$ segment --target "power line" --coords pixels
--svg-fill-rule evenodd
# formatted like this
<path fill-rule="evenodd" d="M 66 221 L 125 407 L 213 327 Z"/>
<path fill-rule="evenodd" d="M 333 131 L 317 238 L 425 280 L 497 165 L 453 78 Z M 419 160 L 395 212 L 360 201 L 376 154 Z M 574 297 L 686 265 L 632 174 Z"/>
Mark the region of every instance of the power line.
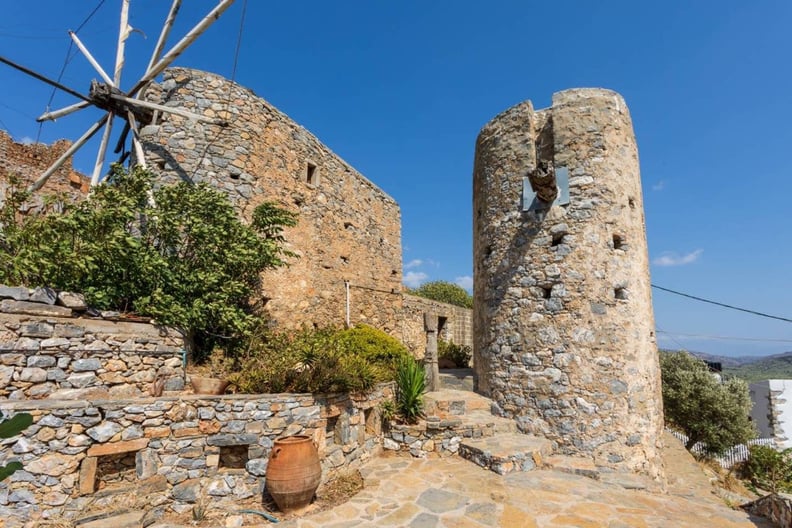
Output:
<path fill-rule="evenodd" d="M 670 332 L 665 331 L 658 328 L 657 332 L 665 335 L 676 342 L 672 336 L 712 339 L 731 341 L 767 342 L 788 343 L 792 343 L 792 339 L 772 338 L 759 338 L 745 337 L 725 336 L 701 334 Z"/>
<path fill-rule="evenodd" d="M 68 65 L 76 53 L 72 54 L 74 42 L 71 38 L 69 44 L 62 67 L 56 82 L 60 83 Z M 76 34 L 84 27 L 102 6 L 106 0 L 100 0 L 96 7 L 95 7 L 81 23 L 74 32 Z M 53 88 L 50 97 L 46 106 L 46 111 L 49 111 L 55 96 L 57 88 Z M 39 143 L 43 125 L 43 120 L 39 125 L 36 138 L 36 142 Z"/>
<path fill-rule="evenodd" d="M 734 310 L 752 314 L 763 317 L 782 321 L 792 323 L 792 319 L 768 314 L 761 312 L 731 305 L 706 299 L 692 295 L 680 292 L 652 284 L 651 286 L 656 289 L 702 302 L 711 304 Z"/>

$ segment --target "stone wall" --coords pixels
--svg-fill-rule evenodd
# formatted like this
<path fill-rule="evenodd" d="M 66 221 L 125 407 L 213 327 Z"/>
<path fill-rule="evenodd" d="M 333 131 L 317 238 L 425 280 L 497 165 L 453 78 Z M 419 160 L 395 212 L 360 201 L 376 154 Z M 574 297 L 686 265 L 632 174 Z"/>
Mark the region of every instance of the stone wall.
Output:
<path fill-rule="evenodd" d="M 6 414 L 31 412 L 35 422 L 19 436 L 3 442 L 0 465 L 19 459 L 23 467 L 0 485 L 0 517 L 12 526 L 14 520 L 42 519 L 63 520 L 86 514 L 86 510 L 137 504 L 167 508 L 177 512 L 189 511 L 198 500 L 219 503 L 260 496 L 264 489 L 269 452 L 275 438 L 295 434 L 311 435 L 319 448 L 324 480 L 343 469 L 354 467 L 381 450 L 379 402 L 392 397 L 393 385 L 385 384 L 366 396 L 286 394 L 266 395 L 189 396 L 107 401 L 76 400 L 0 402 L 0 411 Z"/>
<path fill-rule="evenodd" d="M 627 106 L 617 93 L 600 89 L 579 89 L 555 93 L 550 109 L 535 111 L 529 100 L 501 113 L 483 128 L 477 140 L 474 173 L 474 265 L 475 285 L 474 356 L 479 390 L 495 399 L 500 413 L 515 418 L 521 431 L 541 435 L 555 442 L 558 452 L 591 457 L 598 467 L 629 470 L 663 478 L 659 450 L 663 423 L 659 367 L 655 340 L 647 250 L 637 149 Z M 529 176 L 538 179 L 548 167 L 560 183 L 567 173 L 569 200 L 566 204 L 535 201 L 523 205 L 524 184 Z"/>
<path fill-rule="evenodd" d="M 182 68 L 166 70 L 162 84 L 152 86 L 147 92 L 148 97 L 162 104 L 179 107 L 204 116 L 228 121 L 228 126 L 196 122 L 176 116 L 161 114 L 156 124 L 144 127 L 141 133 L 149 166 L 169 179 L 208 183 L 226 192 L 245 218 L 249 219 L 255 207 L 265 201 L 271 201 L 299 214 L 299 224 L 285 233 L 288 248 L 297 254 L 288 267 L 265 273 L 261 293 L 268 312 L 278 327 L 290 328 L 306 325 L 344 325 L 346 318 L 347 290 L 349 294 L 350 324 L 365 323 L 394 334 L 401 305 L 402 272 L 399 206 L 395 201 L 335 154 L 305 129 L 249 90 L 213 74 Z"/>
<path fill-rule="evenodd" d="M 81 297 L 73 294 L 58 294 L 48 289 L 9 288 L 0 285 L 0 399 L 100 399 L 133 397 L 148 393 L 149 386 L 159 377 L 163 380 L 165 391 L 184 389 L 183 338 L 178 332 L 147 323 L 117 320 L 121 315 L 115 312 L 89 312 Z"/>
<path fill-rule="evenodd" d="M 70 147 L 71 143 L 66 140 L 60 140 L 49 146 L 40 143 L 24 144 L 15 142 L 7 132 L 0 130 L 0 207 L 2 206 L 9 183 L 6 177 L 10 174 L 18 176 L 25 185 L 37 180 L 48 167 Z M 42 196 L 52 194 L 63 194 L 74 200 L 80 199 L 88 192 L 90 181 L 87 177 L 75 171 L 72 167 L 72 162 L 70 158 L 49 179 L 46 184 L 33 200 L 34 204 L 40 205 Z"/>
<path fill-rule="evenodd" d="M 792 495 L 771 493 L 771 494 L 741 506 L 742 509 L 754 515 L 769 519 L 775 526 L 782 527 L 787 527 L 792 526 Z"/>
<path fill-rule="evenodd" d="M 414 355 L 422 358 L 426 349 L 426 335 L 423 317 L 423 313 L 432 313 L 437 315 L 442 323 L 439 338 L 462 345 L 473 346 L 472 329 L 472 310 L 412 295 L 404 294 L 398 338 L 403 342 Z"/>

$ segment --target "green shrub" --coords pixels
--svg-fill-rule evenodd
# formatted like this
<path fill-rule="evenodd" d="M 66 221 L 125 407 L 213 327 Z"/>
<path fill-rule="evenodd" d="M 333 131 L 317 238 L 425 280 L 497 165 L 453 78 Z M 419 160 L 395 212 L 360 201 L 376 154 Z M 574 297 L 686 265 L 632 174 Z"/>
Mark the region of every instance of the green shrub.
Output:
<path fill-rule="evenodd" d="M 19 413 L 11 418 L 0 421 L 0 438 L 6 439 L 15 436 L 32 424 L 33 419 L 31 414 L 25 413 Z M 13 474 L 16 471 L 22 469 L 22 464 L 17 461 L 12 461 L 4 466 L 0 466 L 0 481 L 1 481 Z"/>
<path fill-rule="evenodd" d="M 114 165 L 110 179 L 94 188 L 88 198 L 76 204 L 54 203 L 37 213 L 21 216 L 18 212 L 28 197 L 13 177 L 0 209 L 0 282 L 8 285 L 43 286 L 84 293 L 89 303 L 96 308 L 135 312 L 155 318 L 158 322 L 181 329 L 194 351 L 208 353 L 219 339 L 225 345 L 229 339 L 247 335 L 256 320 L 252 295 L 257 289 L 262 271 L 284 265 L 284 258 L 291 256 L 282 246 L 282 229 L 296 224 L 296 215 L 270 204 L 262 204 L 255 209 L 250 225 L 242 223 L 227 195 L 204 184 L 193 185 L 186 183 L 154 186 L 154 174 L 138 167 L 126 172 L 120 165 Z"/>
<path fill-rule="evenodd" d="M 473 298 L 465 289 L 458 285 L 445 281 L 431 281 L 423 284 L 417 288 L 409 291 L 411 294 L 433 300 L 466 308 L 473 308 Z"/>
<path fill-rule="evenodd" d="M 756 486 L 774 493 L 792 491 L 792 449 L 787 449 L 780 451 L 771 446 L 755 445 L 749 448 L 750 453 L 747 461 L 743 464 L 741 469 L 742 477 L 748 479 Z"/>
<path fill-rule="evenodd" d="M 438 342 L 438 359 L 447 359 L 451 361 L 459 368 L 468 368 L 470 365 L 470 361 L 472 356 L 472 352 L 470 346 L 456 344 L 450 341 L 440 340 Z"/>
<path fill-rule="evenodd" d="M 396 380 L 397 387 L 396 406 L 401 417 L 408 423 L 414 423 L 423 416 L 423 395 L 425 388 L 426 380 L 425 371 L 423 365 L 410 356 L 401 362 L 398 368 Z"/>
<path fill-rule="evenodd" d="M 334 392 L 358 392 L 371 390 L 377 383 L 394 380 L 396 373 L 396 365 L 409 354 L 403 345 L 380 330 L 365 326 L 344 330 L 333 328 L 305 329 L 287 332 L 274 332 L 262 329 L 253 335 L 246 347 L 237 353 L 238 371 L 228 377 L 241 392 L 252 393 L 301 392 L 323 393 Z"/>

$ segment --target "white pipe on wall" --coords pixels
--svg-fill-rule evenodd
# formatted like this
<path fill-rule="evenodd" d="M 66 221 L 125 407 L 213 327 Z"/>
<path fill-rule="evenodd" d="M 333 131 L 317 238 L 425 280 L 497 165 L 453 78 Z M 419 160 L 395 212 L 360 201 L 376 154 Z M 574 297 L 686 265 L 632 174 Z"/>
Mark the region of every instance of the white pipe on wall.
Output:
<path fill-rule="evenodd" d="M 344 281 L 345 287 L 346 300 L 345 311 L 345 322 L 346 328 L 350 328 L 350 285 L 349 281 Z"/>

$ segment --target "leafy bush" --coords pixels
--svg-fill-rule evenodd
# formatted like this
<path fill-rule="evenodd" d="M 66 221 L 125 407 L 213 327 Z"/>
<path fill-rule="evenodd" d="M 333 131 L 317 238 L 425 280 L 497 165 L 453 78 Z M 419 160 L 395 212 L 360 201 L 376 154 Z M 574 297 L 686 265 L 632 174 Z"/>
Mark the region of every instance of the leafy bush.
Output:
<path fill-rule="evenodd" d="M 409 291 L 411 294 L 437 301 L 446 303 L 466 308 L 473 308 L 473 298 L 465 289 L 455 284 L 445 281 L 433 281 L 422 284 L 420 287 Z"/>
<path fill-rule="evenodd" d="M 19 413 L 11 418 L 0 421 L 0 438 L 6 439 L 15 436 L 32 424 L 33 419 L 32 415 L 25 413 Z M 0 466 L 0 481 L 1 481 L 13 474 L 16 471 L 22 469 L 22 464 L 17 461 L 13 461 L 4 466 Z"/>
<path fill-rule="evenodd" d="M 465 345 L 461 345 L 448 341 L 442 340 L 438 340 L 438 359 L 447 359 L 451 361 L 459 368 L 467 368 L 470 366 L 470 362 L 472 355 L 471 347 Z"/>
<path fill-rule="evenodd" d="M 271 332 L 263 328 L 249 340 L 245 349 L 238 352 L 239 371 L 228 377 L 241 392 L 256 393 L 301 392 L 354 392 L 371 390 L 376 383 L 393 380 L 396 374 L 395 365 L 407 355 L 406 348 L 396 340 L 378 329 L 362 326 L 354 329 L 341 330 L 334 328 L 306 329 L 289 332 Z"/>
<path fill-rule="evenodd" d="M 426 381 L 425 371 L 423 365 L 411 357 L 406 357 L 399 365 L 396 380 L 397 389 L 396 402 L 396 406 L 399 413 L 404 420 L 409 423 L 414 423 L 423 416 L 423 394 L 425 389 Z"/>
<path fill-rule="evenodd" d="M 792 448 L 779 451 L 771 446 L 755 445 L 749 447 L 749 458 L 741 467 L 741 476 L 751 481 L 753 485 L 774 492 L 792 492 Z"/>
<path fill-rule="evenodd" d="M 735 378 L 722 382 L 710 373 L 705 362 L 685 352 L 661 352 L 660 357 L 663 402 L 666 422 L 684 432 L 689 438 L 686 447 L 689 451 L 697 442 L 702 442 L 708 454 L 718 454 L 737 444 L 745 443 L 756 435 L 749 418 L 751 405 L 747 384 L 743 381 Z"/>
<path fill-rule="evenodd" d="M 244 225 L 225 194 L 204 184 L 181 183 L 154 187 L 152 173 L 137 167 L 128 172 L 116 164 L 108 181 L 94 188 L 87 200 L 74 204 L 52 202 L 39 213 L 21 217 L 17 212 L 29 196 L 13 185 L 8 189 L 0 217 L 0 283 L 12 285 L 45 286 L 84 293 L 89 303 L 97 308 L 136 312 L 156 318 L 158 322 L 181 329 L 194 350 L 208 352 L 216 340 L 247 335 L 255 321 L 251 296 L 258 286 L 261 271 L 285 265 L 283 258 L 292 255 L 282 249 L 282 228 L 296 224 L 294 215 L 269 203 L 255 208 L 251 225 Z"/>

